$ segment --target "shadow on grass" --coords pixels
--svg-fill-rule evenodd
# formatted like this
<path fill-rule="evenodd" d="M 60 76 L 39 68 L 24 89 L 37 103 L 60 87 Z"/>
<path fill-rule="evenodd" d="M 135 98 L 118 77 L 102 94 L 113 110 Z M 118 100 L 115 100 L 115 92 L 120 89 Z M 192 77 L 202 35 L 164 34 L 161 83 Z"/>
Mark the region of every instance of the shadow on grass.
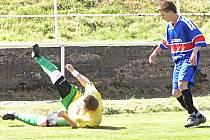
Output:
<path fill-rule="evenodd" d="M 100 126 L 97 128 L 86 128 L 89 129 L 97 129 L 110 130 L 115 130 L 128 129 L 126 127 L 122 127 L 108 126 Z M 8 127 L 26 127 L 28 126 L 22 125 L 11 125 Z M 59 126 L 61 127 L 70 127 L 68 126 Z M 58 127 L 58 126 L 54 126 L 57 127 Z"/>
<path fill-rule="evenodd" d="M 9 127 L 25 127 L 27 126 L 21 125 L 9 125 Z"/>
<path fill-rule="evenodd" d="M 199 126 L 194 128 L 210 128 L 210 126 L 208 125 L 204 126 Z"/>
<path fill-rule="evenodd" d="M 94 129 L 98 129 L 111 130 L 115 130 L 128 129 L 125 127 L 121 127 L 107 126 L 100 126 L 97 128 Z"/>

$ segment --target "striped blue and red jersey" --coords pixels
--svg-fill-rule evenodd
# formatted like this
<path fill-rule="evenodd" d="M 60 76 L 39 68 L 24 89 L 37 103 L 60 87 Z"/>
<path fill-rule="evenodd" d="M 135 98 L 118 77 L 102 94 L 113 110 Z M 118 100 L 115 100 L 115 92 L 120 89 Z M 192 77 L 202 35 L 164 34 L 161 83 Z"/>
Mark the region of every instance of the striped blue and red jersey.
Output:
<path fill-rule="evenodd" d="M 191 55 L 194 47 L 206 47 L 207 45 L 204 37 L 200 30 L 188 19 L 180 15 L 174 27 L 170 22 L 167 26 L 166 34 L 161 43 L 160 42 L 160 47 L 163 49 L 169 49 L 171 50 L 171 54 L 174 61 L 182 59 L 190 58 Z M 197 55 L 200 55 L 200 51 L 199 54 Z"/>

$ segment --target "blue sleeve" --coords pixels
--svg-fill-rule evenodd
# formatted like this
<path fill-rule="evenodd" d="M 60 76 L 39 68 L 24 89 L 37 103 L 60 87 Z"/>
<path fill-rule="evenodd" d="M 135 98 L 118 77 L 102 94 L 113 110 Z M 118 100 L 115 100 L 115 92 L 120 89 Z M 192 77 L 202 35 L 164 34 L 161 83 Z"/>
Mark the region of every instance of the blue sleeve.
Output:
<path fill-rule="evenodd" d="M 206 47 L 207 45 L 204 37 L 200 30 L 189 20 L 185 20 L 183 23 L 184 32 L 185 30 L 187 37 L 188 35 L 189 40 L 195 44 L 195 47 Z"/>

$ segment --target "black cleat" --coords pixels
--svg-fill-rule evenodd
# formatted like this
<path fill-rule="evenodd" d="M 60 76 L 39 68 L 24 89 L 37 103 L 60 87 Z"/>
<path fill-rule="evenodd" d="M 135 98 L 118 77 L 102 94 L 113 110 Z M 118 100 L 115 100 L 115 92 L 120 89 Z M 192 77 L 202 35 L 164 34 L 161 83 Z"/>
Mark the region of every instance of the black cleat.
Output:
<path fill-rule="evenodd" d="M 199 124 L 198 125 L 202 124 L 200 123 L 205 123 L 206 121 L 206 117 L 205 116 L 201 114 L 202 115 L 200 115 L 196 118 L 199 120 Z"/>
<path fill-rule="evenodd" d="M 188 119 L 187 120 L 187 121 L 184 126 L 187 128 L 190 127 L 194 126 L 198 126 L 199 124 L 199 119 L 194 116 L 195 115 L 190 115 Z"/>
<path fill-rule="evenodd" d="M 32 54 L 32 58 L 38 58 L 40 53 L 39 46 L 40 45 L 36 44 L 32 46 L 33 50 Z"/>
<path fill-rule="evenodd" d="M 14 113 L 5 113 L 7 114 L 3 115 L 2 119 L 5 120 L 15 120 L 15 116 Z"/>

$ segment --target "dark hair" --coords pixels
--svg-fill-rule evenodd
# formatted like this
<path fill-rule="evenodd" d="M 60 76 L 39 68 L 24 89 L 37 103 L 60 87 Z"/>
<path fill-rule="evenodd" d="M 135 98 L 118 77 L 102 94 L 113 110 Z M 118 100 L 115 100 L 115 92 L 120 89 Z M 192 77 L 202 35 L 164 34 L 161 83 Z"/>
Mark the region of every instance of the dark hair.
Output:
<path fill-rule="evenodd" d="M 163 0 L 160 4 L 160 6 L 158 8 L 159 11 L 164 11 L 168 12 L 171 11 L 175 13 L 177 13 L 177 9 L 175 5 L 172 1 L 167 0 Z"/>
<path fill-rule="evenodd" d="M 85 107 L 89 110 L 94 110 L 98 107 L 99 103 L 97 99 L 93 96 L 91 95 L 87 95 L 89 96 L 85 97 L 84 101 L 85 105 Z"/>

